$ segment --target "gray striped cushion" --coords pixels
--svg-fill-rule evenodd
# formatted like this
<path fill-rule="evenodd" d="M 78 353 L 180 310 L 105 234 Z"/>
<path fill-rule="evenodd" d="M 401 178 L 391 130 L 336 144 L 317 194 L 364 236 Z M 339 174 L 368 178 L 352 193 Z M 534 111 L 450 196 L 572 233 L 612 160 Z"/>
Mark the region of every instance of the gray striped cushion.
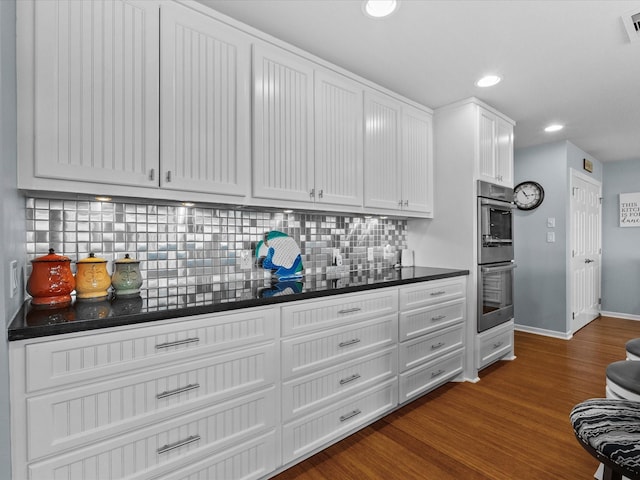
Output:
<path fill-rule="evenodd" d="M 570 415 L 571 422 L 576 435 L 580 440 L 606 458 L 640 476 L 640 402 L 620 399 L 590 399 L 575 406 Z"/>

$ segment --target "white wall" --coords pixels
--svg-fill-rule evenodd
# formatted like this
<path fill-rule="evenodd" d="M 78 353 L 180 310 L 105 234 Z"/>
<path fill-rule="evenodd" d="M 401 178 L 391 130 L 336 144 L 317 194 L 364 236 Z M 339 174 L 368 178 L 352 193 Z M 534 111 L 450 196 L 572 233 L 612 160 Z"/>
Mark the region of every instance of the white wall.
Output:
<path fill-rule="evenodd" d="M 0 341 L 0 479 L 9 479 L 11 474 L 10 451 L 9 369 L 8 362 L 6 327 L 19 308 L 23 300 L 23 286 L 19 286 L 17 295 L 10 299 L 9 290 L 9 278 L 8 267 L 11 260 L 17 260 L 22 270 L 26 256 L 24 245 L 25 237 L 24 204 L 22 197 L 17 193 L 16 160 L 16 93 L 15 28 L 16 4 L 15 0 L 0 0 L 0 172 L 0 200 L 2 204 L 0 208 L 0 298 L 0 313 L 5 316 Z"/>

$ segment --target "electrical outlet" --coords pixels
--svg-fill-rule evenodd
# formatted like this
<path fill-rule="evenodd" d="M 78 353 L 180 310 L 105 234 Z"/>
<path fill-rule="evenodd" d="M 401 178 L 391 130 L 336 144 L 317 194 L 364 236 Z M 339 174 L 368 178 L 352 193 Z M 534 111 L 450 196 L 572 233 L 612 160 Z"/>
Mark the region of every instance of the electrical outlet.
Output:
<path fill-rule="evenodd" d="M 554 243 L 555 241 L 555 233 L 553 232 L 547 232 L 547 243 Z"/>
<path fill-rule="evenodd" d="M 10 262 L 10 266 L 9 279 L 10 299 L 17 295 L 19 282 L 18 279 L 18 275 L 17 260 L 15 260 Z"/>
<path fill-rule="evenodd" d="M 252 255 L 251 250 L 242 250 L 240 254 L 240 268 L 243 270 L 251 269 L 252 267 Z"/>

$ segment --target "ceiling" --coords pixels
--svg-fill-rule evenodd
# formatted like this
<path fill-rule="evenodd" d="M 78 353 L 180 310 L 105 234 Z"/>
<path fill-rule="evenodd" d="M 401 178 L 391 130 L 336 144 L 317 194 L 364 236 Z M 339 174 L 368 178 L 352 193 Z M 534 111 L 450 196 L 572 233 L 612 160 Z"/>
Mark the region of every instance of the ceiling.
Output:
<path fill-rule="evenodd" d="M 640 40 L 631 43 L 620 18 L 623 14 L 640 11 L 640 1 L 500 0 L 400 0 L 399 10 L 385 20 L 368 18 L 362 14 L 362 0 L 198 0 L 221 12 L 434 109 L 472 95 L 486 102 L 516 121 L 515 146 L 519 148 L 566 139 L 600 161 L 640 160 Z M 478 78 L 487 72 L 497 72 L 504 80 L 494 88 L 482 89 L 473 84 Z M 553 122 L 565 124 L 564 130 L 551 134 L 545 133 L 542 128 Z"/>

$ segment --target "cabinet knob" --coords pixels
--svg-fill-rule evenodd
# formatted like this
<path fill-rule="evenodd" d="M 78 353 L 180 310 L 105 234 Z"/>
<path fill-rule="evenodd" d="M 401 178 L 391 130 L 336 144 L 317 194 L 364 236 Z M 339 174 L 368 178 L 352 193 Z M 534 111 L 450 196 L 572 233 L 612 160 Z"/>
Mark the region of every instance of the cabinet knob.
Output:
<path fill-rule="evenodd" d="M 171 171 L 167 171 L 166 177 L 166 181 L 169 182 L 171 182 Z"/>
<path fill-rule="evenodd" d="M 153 167 L 150 171 L 149 175 L 149 179 L 150 181 L 154 181 L 155 177 L 155 170 Z"/>

